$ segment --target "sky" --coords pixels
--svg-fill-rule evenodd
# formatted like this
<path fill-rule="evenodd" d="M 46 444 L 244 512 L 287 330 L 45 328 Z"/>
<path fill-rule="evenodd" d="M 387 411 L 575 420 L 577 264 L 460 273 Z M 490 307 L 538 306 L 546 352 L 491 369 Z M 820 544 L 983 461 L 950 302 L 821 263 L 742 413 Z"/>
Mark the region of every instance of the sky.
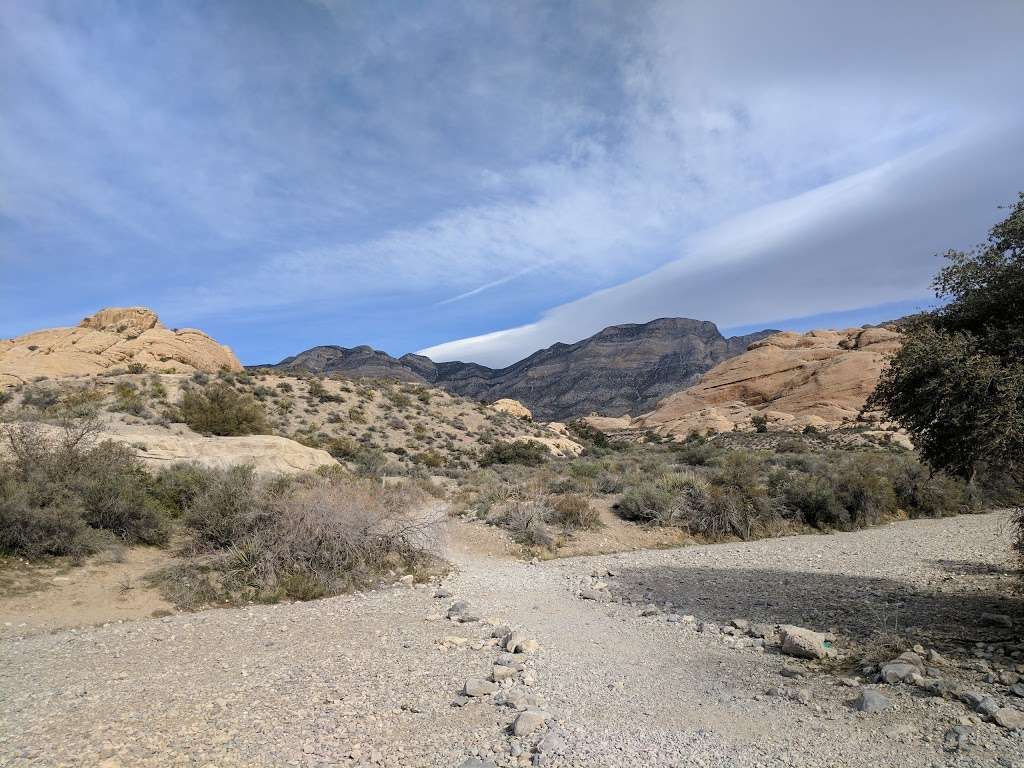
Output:
<path fill-rule="evenodd" d="M 1024 7 L 1020 0 L 912 0 L 850 3 L 653 0 L 361 2 L 350 0 L 138 0 L 6 0 L 0 4 L 0 338 L 72 323 L 104 306 L 150 306 L 171 327 L 199 327 L 233 348 L 246 364 L 273 362 L 316 344 L 371 345 L 396 355 L 411 351 L 502 366 L 558 341 L 574 342 L 612 324 L 675 316 L 712 320 L 726 332 L 861 325 L 932 306 L 930 283 L 946 249 L 972 247 L 1024 188 L 1024 59 L 1018 47 Z"/>

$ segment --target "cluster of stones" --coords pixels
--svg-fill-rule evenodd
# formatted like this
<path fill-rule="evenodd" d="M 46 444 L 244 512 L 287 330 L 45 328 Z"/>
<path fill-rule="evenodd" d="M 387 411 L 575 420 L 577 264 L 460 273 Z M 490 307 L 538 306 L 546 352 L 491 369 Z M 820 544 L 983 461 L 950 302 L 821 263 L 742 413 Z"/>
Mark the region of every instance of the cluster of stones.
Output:
<path fill-rule="evenodd" d="M 959 724 L 945 734 L 943 744 L 947 750 L 962 750 L 976 736 L 976 727 L 985 721 L 1006 729 L 1024 731 L 1024 644 L 989 645 L 981 642 L 975 644 L 974 659 L 958 665 L 962 669 L 982 673 L 985 683 L 1000 687 L 1005 693 L 1002 703 L 998 696 L 982 692 L 949 679 L 942 671 L 954 665 L 937 651 L 917 645 L 882 664 L 864 666 L 859 677 L 840 677 L 840 685 L 859 689 L 858 695 L 847 703 L 855 711 L 872 714 L 892 709 L 895 705 L 885 691 L 885 686 L 910 685 L 923 693 L 962 703 L 969 711 Z M 763 624 L 737 618 L 724 625 L 677 613 L 671 603 L 643 603 L 637 610 L 641 618 L 658 618 L 668 623 L 692 626 L 698 632 L 719 638 L 729 646 L 761 652 L 771 648 L 784 655 L 812 662 L 850 654 L 836 647 L 837 636 L 798 626 Z M 617 573 L 603 568 L 581 582 L 576 592 L 579 599 L 601 602 L 629 602 L 611 592 L 606 579 Z M 777 686 L 766 691 L 769 695 L 786 697 L 810 706 L 813 698 L 810 691 Z M 1002 614 L 983 614 L 981 623 L 1004 629 L 1012 629 L 1012 618 Z M 810 669 L 788 665 L 780 671 L 784 677 L 801 680 Z"/>
<path fill-rule="evenodd" d="M 466 706 L 475 701 L 488 702 L 497 708 L 507 708 L 516 713 L 509 727 L 508 766 L 544 765 L 550 758 L 564 749 L 564 740 L 548 726 L 554 717 L 546 708 L 542 697 L 529 691 L 536 681 L 535 675 L 528 665 L 529 657 L 540 649 L 538 642 L 520 630 L 501 624 L 492 625 L 490 636 L 482 641 L 481 647 L 490 647 L 498 652 L 484 676 L 467 678 L 451 704 L 456 707 Z M 484 622 L 481 616 L 466 601 L 457 601 L 448 608 L 447 616 L 450 621 L 460 624 Z M 496 763 L 479 757 L 470 757 L 458 768 L 495 768 Z M 454 646 L 465 644 L 467 639 L 457 636 L 445 637 L 443 643 Z M 441 599 L 449 596 L 447 590 L 440 589 L 434 594 Z"/>

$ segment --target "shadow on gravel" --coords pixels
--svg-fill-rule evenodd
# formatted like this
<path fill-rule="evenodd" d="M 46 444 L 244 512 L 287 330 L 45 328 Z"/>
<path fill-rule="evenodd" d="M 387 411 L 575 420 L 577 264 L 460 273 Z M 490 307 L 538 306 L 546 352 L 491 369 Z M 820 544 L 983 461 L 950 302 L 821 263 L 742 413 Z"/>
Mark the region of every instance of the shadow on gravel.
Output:
<path fill-rule="evenodd" d="M 964 643 L 1018 640 L 1019 632 L 983 622 L 982 613 L 1008 614 L 1018 628 L 1024 625 L 1024 598 L 1011 592 L 1012 576 L 995 583 L 990 577 L 973 586 L 968 575 L 959 585 L 945 580 L 935 586 L 946 591 L 920 590 L 895 580 L 808 572 L 753 569 L 722 569 L 673 566 L 623 570 L 617 574 L 615 591 L 637 602 L 671 602 L 678 613 L 694 615 L 697 619 L 724 624 L 737 617 L 764 623 L 792 624 L 835 633 L 860 641 L 886 634 L 908 634 L 937 643 L 959 645 Z"/>
<path fill-rule="evenodd" d="M 949 573 L 954 575 L 1011 576 L 1019 574 L 1019 572 L 999 565 L 960 560 L 945 560 L 930 560 L 931 564 L 941 567 Z"/>

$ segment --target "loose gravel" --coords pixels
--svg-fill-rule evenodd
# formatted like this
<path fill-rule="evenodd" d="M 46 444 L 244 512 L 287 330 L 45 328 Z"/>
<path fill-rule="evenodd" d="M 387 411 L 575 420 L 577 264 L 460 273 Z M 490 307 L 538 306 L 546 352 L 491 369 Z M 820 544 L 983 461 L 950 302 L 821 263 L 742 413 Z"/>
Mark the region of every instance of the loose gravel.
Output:
<path fill-rule="evenodd" d="M 1011 715 L 1024 705 L 1008 683 L 1024 616 L 1010 590 L 1007 514 L 899 523 L 861 532 L 567 559 L 534 564 L 462 552 L 453 555 L 456 569 L 435 598 L 436 585 L 405 587 L 305 603 L 222 610 L 0 640 L 0 765 L 127 766 L 155 765 L 438 766 L 959 766 L 1024 764 L 1024 731 L 998 726 L 954 698 L 929 695 L 910 684 L 875 685 L 861 667 L 873 655 L 897 654 L 913 641 L 942 649 L 949 678 L 971 683 Z M 749 639 L 760 624 L 797 624 L 827 634 L 840 659 L 796 660 Z M 870 712 L 856 708 L 866 690 L 879 690 L 890 705 Z M 496 692 L 464 697 L 467 681 L 496 678 Z M 469 604 L 448 619 L 448 610 L 459 600 Z M 581 589 L 590 589 L 605 599 L 582 599 Z M 982 618 L 983 613 L 1008 617 L 1009 624 Z"/>

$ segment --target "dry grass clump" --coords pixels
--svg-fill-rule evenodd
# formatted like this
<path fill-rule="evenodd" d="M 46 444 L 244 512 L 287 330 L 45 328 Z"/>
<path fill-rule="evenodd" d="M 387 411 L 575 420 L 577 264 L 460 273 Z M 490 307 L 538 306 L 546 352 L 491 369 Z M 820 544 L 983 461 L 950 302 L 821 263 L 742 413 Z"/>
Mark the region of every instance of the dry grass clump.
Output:
<path fill-rule="evenodd" d="M 589 499 L 581 494 L 565 494 L 551 497 L 549 520 L 560 525 L 568 530 L 596 529 L 602 526 L 598 511 L 592 506 Z"/>
<path fill-rule="evenodd" d="M 428 510 L 428 496 L 417 482 L 403 482 L 383 487 L 375 481 L 336 474 L 292 479 L 262 479 L 246 466 L 211 472 L 203 488 L 186 506 L 183 518 L 191 534 L 188 550 L 192 558 L 188 578 L 183 581 L 180 569 L 157 580 L 166 595 L 180 605 L 208 602 L 274 601 L 282 598 L 311 599 L 368 585 L 389 574 L 410 573 L 421 575 L 436 567 L 441 533 L 438 516 Z"/>

